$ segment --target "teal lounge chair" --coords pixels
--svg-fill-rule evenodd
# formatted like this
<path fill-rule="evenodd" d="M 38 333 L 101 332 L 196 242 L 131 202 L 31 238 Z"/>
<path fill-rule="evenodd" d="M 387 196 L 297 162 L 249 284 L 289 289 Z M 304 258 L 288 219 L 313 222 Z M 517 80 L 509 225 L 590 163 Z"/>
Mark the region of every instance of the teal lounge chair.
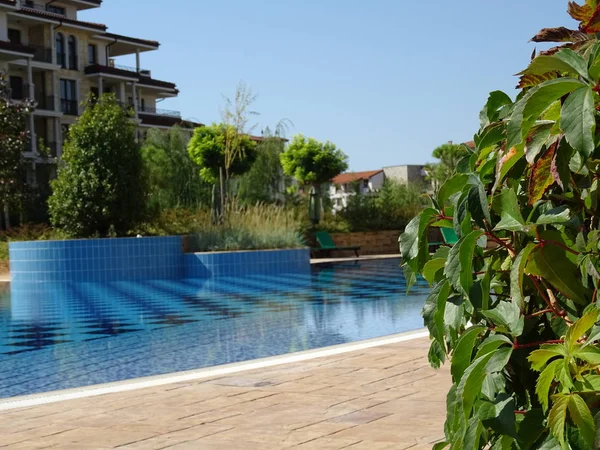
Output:
<path fill-rule="evenodd" d="M 438 247 L 444 245 L 448 245 L 453 246 L 458 242 L 458 238 L 454 229 L 452 228 L 440 228 L 444 242 L 433 242 L 429 243 L 429 247 Z"/>
<path fill-rule="evenodd" d="M 359 257 L 360 246 L 352 246 L 340 247 L 336 246 L 331 237 L 327 231 L 320 231 L 315 233 L 315 237 L 319 247 L 310 248 L 313 254 L 325 253 L 326 254 L 331 254 L 332 251 L 354 251 L 357 257 Z"/>

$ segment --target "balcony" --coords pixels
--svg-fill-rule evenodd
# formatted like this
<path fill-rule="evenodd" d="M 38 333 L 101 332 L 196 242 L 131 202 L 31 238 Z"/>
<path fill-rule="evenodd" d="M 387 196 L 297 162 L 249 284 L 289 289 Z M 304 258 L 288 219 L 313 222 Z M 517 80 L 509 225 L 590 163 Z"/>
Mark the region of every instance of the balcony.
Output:
<path fill-rule="evenodd" d="M 163 109 L 153 108 L 155 107 L 142 106 L 140 105 L 138 109 L 140 114 L 146 114 L 166 116 L 170 117 L 181 118 L 181 114 L 179 111 Z"/>
<path fill-rule="evenodd" d="M 51 64 L 53 61 L 52 49 L 37 45 L 27 45 L 35 51 L 33 58 L 34 61 L 42 62 Z"/>
<path fill-rule="evenodd" d="M 77 116 L 78 114 L 78 103 L 76 100 L 64 99 L 60 98 L 60 106 L 61 112 L 62 112 L 67 115 L 72 115 Z"/>
<path fill-rule="evenodd" d="M 36 95 L 36 97 L 37 109 L 41 110 L 50 111 L 56 111 L 55 106 L 55 96 L 40 96 Z"/>

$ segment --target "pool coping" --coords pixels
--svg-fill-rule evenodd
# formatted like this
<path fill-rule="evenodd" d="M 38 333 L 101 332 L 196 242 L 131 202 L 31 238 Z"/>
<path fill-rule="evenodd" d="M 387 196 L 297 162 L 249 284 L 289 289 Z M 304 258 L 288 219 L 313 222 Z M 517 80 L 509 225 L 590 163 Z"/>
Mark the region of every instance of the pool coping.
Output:
<path fill-rule="evenodd" d="M 358 257 L 331 258 L 322 258 L 316 259 L 314 258 L 310 260 L 311 265 L 325 264 L 328 263 L 351 262 L 357 261 L 356 262 L 376 260 L 393 259 L 401 259 L 401 254 L 394 254 L 390 255 L 366 255 Z"/>
<path fill-rule="evenodd" d="M 429 333 L 425 327 L 407 332 L 339 345 L 269 357 L 193 370 L 133 379 L 64 390 L 54 391 L 4 399 L 0 399 L 0 411 L 31 407 L 78 399 L 100 396 L 108 394 L 124 392 L 185 382 L 213 378 L 236 373 L 306 361 L 323 357 L 332 356 L 428 337 Z"/>

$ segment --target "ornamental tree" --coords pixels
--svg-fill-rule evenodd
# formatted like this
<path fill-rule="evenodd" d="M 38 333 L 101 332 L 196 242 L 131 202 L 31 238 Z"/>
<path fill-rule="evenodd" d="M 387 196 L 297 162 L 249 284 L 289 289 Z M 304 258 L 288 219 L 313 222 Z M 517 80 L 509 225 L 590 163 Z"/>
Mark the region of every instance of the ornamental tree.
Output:
<path fill-rule="evenodd" d="M 0 73 L 0 206 L 4 210 L 6 227 L 10 225 L 8 210 L 10 206 L 20 206 L 25 194 L 25 179 L 23 153 L 29 140 L 29 134 L 26 129 L 26 122 L 29 112 L 30 104 L 14 104 L 10 98 L 8 76 L 4 73 Z"/>
<path fill-rule="evenodd" d="M 450 143 L 444 144 L 438 147 L 433 151 L 432 156 L 439 161 L 436 163 L 426 165 L 427 179 L 432 183 L 433 187 L 436 192 L 442 184 L 454 174 L 457 166 L 461 159 L 468 155 L 469 152 L 468 147 L 462 144 L 456 144 Z"/>
<path fill-rule="evenodd" d="M 300 134 L 293 137 L 291 142 L 285 152 L 281 154 L 281 162 L 285 174 L 294 178 L 301 184 L 318 186 L 329 181 L 336 176 L 348 169 L 348 159 L 346 155 L 332 143 L 328 141 L 324 143 L 318 141 L 312 138 L 307 138 Z"/>
<path fill-rule="evenodd" d="M 189 157 L 200 167 L 200 175 L 205 181 L 215 184 L 219 179 L 219 174 L 222 169 L 226 179 L 246 173 L 251 167 L 256 158 L 256 143 L 252 141 L 248 135 L 236 135 L 234 127 L 221 124 L 212 124 L 214 125 L 196 128 L 188 146 Z M 232 146 L 236 147 L 235 158 L 230 155 Z"/>
<path fill-rule="evenodd" d="M 135 125 L 130 119 L 128 112 L 120 106 L 113 94 L 105 94 L 95 103 L 90 102 L 84 113 L 70 129 L 69 138 L 65 145 L 57 179 L 52 182 L 53 193 L 49 200 L 49 205 L 52 224 L 72 237 L 84 237 L 116 235 L 126 235 L 136 223 L 144 219 L 144 199 L 145 185 L 142 175 L 142 161 L 139 147 L 136 142 Z"/>
<path fill-rule="evenodd" d="M 480 116 L 481 127 L 475 138 L 475 149 L 457 165 L 457 173 L 444 183 L 428 207 L 409 224 L 399 240 L 409 287 L 419 273 L 434 286 L 422 312 L 431 336 L 430 361 L 435 368 L 449 359 L 453 385 L 447 397 L 446 441 L 434 448 L 471 449 L 587 449 L 598 448 L 600 423 L 600 310 L 597 299 L 600 282 L 600 157 L 598 125 L 600 66 L 600 6 L 596 0 L 588 0 L 584 6 L 569 2 L 569 14 L 581 23 L 578 31 L 559 28 L 542 30 L 533 40 L 565 43 L 535 57 L 520 75 L 520 93 L 515 101 L 501 91 L 492 92 Z M 431 228 L 453 228 L 459 238 L 457 245 L 430 252 L 427 232 Z"/>

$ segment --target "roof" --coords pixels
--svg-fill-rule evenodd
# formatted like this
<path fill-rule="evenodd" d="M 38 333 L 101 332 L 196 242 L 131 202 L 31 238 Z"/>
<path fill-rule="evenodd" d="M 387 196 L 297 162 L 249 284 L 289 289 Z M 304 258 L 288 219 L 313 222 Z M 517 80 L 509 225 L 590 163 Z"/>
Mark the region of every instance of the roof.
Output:
<path fill-rule="evenodd" d="M 472 149 L 475 149 L 476 147 L 475 143 L 473 142 L 475 141 L 467 141 L 469 142 L 464 142 L 463 144 Z"/>
<path fill-rule="evenodd" d="M 199 127 L 204 126 L 203 124 L 181 119 L 177 117 L 154 115 L 145 114 L 140 111 L 139 116 L 142 121 L 141 123 L 142 125 L 153 126 L 172 127 L 178 125 L 183 128 L 187 128 L 191 129 Z"/>
<path fill-rule="evenodd" d="M 249 135 L 250 140 L 254 141 L 255 142 L 262 142 L 268 139 L 274 139 L 274 138 L 282 141 L 283 142 L 288 142 L 289 140 L 285 138 L 278 137 L 272 136 L 259 136 Z"/>
<path fill-rule="evenodd" d="M 24 14 L 48 19 L 57 21 L 61 23 L 77 25 L 78 26 L 104 31 L 108 28 L 106 25 L 97 23 L 81 21 L 73 19 L 70 19 L 62 15 L 46 11 L 34 9 L 23 5 L 18 12 Z"/>
<path fill-rule="evenodd" d="M 156 41 L 137 38 L 120 35 L 113 33 L 106 32 L 101 36 L 105 37 L 110 38 L 117 40 L 140 44 L 154 47 L 158 48 L 160 45 L 160 43 Z"/>
<path fill-rule="evenodd" d="M 351 183 L 357 181 L 364 180 L 368 180 L 374 176 L 384 172 L 382 170 L 373 170 L 375 171 L 352 172 L 344 173 L 335 177 L 330 181 L 334 184 L 344 184 Z"/>

